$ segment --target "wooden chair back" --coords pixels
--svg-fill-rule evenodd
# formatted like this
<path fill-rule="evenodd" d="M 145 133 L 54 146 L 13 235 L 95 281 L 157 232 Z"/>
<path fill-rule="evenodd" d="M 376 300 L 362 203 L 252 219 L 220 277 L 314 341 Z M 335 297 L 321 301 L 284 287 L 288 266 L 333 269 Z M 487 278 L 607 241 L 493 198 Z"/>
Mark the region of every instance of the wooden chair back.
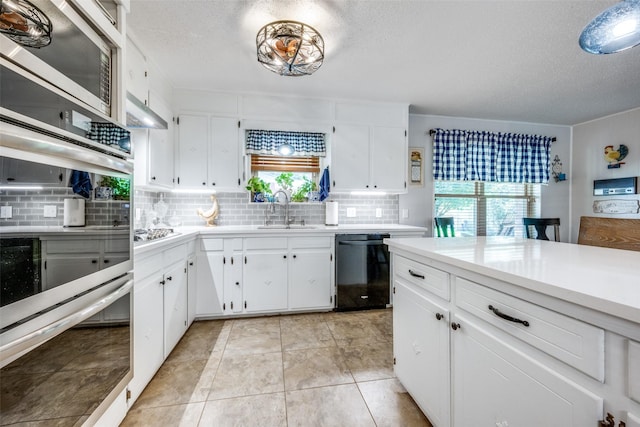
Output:
<path fill-rule="evenodd" d="M 578 239 L 578 244 L 629 250 L 640 251 L 640 219 L 604 218 L 606 217 L 589 217 L 583 216 L 580 220 L 580 225 Z"/>

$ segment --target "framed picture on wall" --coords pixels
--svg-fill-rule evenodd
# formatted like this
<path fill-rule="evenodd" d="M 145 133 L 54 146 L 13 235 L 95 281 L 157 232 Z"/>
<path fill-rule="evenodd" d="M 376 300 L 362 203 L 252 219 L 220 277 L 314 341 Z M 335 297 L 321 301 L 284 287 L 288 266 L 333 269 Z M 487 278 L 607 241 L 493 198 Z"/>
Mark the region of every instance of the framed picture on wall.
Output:
<path fill-rule="evenodd" d="M 424 183 L 424 148 L 413 148 L 409 147 L 409 181 L 410 185 L 415 186 L 422 186 Z"/>

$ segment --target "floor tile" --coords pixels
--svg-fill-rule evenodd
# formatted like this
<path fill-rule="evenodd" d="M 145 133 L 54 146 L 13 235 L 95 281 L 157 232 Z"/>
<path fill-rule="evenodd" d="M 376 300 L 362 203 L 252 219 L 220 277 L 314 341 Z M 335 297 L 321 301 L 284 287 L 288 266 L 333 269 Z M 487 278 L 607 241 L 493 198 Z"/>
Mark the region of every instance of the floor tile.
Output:
<path fill-rule="evenodd" d="M 282 348 L 284 351 L 291 350 L 330 347 L 335 347 L 336 343 L 328 327 L 325 322 L 310 321 L 306 319 L 295 321 L 285 321 L 281 322 L 281 332 Z"/>
<path fill-rule="evenodd" d="M 204 321 L 200 322 L 194 322 L 170 354 L 167 361 L 181 361 L 188 360 L 207 359 L 211 354 L 223 327 L 223 321 Z"/>
<path fill-rule="evenodd" d="M 261 318 L 237 319 L 233 321 L 229 335 L 226 343 L 225 350 L 225 354 L 254 354 L 278 352 L 282 350 L 279 318 L 275 317 Z"/>
<path fill-rule="evenodd" d="M 314 387 L 340 384 L 353 383 L 354 380 L 338 348 L 324 348 L 288 351 L 283 353 L 285 386 L 285 390 L 296 390 Z"/>
<path fill-rule="evenodd" d="M 358 386 L 371 413 L 378 427 L 395 427 L 399 426 L 408 427 L 432 427 L 428 420 L 419 409 L 413 400 L 402 386 L 397 379 L 388 379 L 384 380 L 358 383 Z"/>
<path fill-rule="evenodd" d="M 356 382 L 393 378 L 394 377 L 393 364 L 393 346 L 391 342 L 379 342 L 357 347 L 349 346 L 339 348 L 341 353 Z"/>
<path fill-rule="evenodd" d="M 130 411 L 120 427 L 136 427 L 161 426 L 184 427 L 197 427 L 205 404 L 205 402 L 187 404 L 164 406 L 148 408 L 135 408 Z"/>
<path fill-rule="evenodd" d="M 375 427 L 375 424 L 361 395 L 355 384 L 347 384 L 286 392 L 288 427 Z"/>
<path fill-rule="evenodd" d="M 274 393 L 209 401 L 207 401 L 200 422 L 200 426 L 233 427 L 286 427 L 287 423 L 284 393 Z"/>
<path fill-rule="evenodd" d="M 141 408 L 155 406 L 162 406 L 189 403 L 206 365 L 207 360 L 189 360 L 172 363 L 164 363 L 138 399 L 133 408 Z"/>
<path fill-rule="evenodd" d="M 224 398 L 246 396 L 251 395 L 284 391 L 282 359 L 282 352 L 275 353 L 240 355 L 230 355 L 224 354 L 215 377 L 213 381 L 208 399 L 213 400 Z"/>

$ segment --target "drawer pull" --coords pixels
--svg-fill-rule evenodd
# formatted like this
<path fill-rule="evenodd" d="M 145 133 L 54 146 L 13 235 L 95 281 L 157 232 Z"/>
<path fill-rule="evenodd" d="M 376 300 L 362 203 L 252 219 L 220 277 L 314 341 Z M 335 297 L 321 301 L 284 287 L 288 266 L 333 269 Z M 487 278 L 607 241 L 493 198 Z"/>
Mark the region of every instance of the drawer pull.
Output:
<path fill-rule="evenodd" d="M 521 320 L 502 313 L 496 308 L 491 305 L 488 306 L 488 307 L 490 311 L 491 311 L 497 316 L 505 320 L 516 323 L 520 323 L 524 325 L 525 327 L 529 327 L 529 322 L 525 320 Z"/>
<path fill-rule="evenodd" d="M 444 317 L 445 316 L 440 313 L 436 313 L 435 316 L 437 320 L 440 320 L 444 318 Z"/>
<path fill-rule="evenodd" d="M 409 274 L 414 277 L 420 278 L 421 279 L 425 279 L 425 276 L 421 274 L 416 273 L 410 269 L 409 270 Z"/>
<path fill-rule="evenodd" d="M 451 328 L 455 331 L 461 328 L 461 325 L 459 323 L 451 322 Z"/>

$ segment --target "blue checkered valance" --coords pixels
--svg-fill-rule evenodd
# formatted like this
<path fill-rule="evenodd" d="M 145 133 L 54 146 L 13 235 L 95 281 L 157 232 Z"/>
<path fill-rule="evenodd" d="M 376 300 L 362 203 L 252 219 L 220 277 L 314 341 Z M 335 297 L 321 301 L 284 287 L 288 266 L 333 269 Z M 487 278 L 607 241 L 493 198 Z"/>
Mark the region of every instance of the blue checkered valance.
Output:
<path fill-rule="evenodd" d="M 291 156 L 317 156 L 322 157 L 326 156 L 325 133 L 283 131 L 261 130 L 246 130 L 246 152 L 249 154 L 268 154 L 279 155 L 277 148 L 284 144 L 288 144 L 292 146 L 295 151 Z"/>
<path fill-rule="evenodd" d="M 433 142 L 433 175 L 435 180 L 475 181 L 496 182 L 527 183 L 548 183 L 550 174 L 550 150 L 553 138 L 543 136 L 492 132 L 436 129 Z"/>

